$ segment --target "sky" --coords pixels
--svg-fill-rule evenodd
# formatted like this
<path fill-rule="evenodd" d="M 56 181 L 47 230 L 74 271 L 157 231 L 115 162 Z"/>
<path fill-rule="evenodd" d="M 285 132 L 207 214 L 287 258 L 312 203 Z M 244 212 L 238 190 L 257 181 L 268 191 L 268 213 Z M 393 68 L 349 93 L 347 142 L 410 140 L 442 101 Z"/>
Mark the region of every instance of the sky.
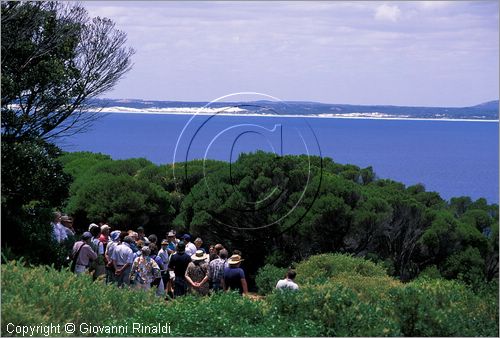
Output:
<path fill-rule="evenodd" d="M 129 45 L 136 50 L 133 69 L 104 97 L 178 101 L 210 101 L 231 93 L 248 91 L 268 94 L 283 100 L 354 104 L 379 104 L 421 106 L 470 106 L 497 99 L 499 95 L 499 1 L 389 1 L 251 2 L 101 1 L 83 1 L 91 16 L 108 17 L 115 22 L 117 28 L 127 33 Z"/>

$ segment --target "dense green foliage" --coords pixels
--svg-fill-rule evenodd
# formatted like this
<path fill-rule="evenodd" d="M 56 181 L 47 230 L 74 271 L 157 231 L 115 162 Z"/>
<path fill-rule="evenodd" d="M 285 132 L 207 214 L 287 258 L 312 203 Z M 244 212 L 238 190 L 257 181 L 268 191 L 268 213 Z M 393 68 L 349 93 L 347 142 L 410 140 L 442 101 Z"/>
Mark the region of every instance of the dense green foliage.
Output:
<path fill-rule="evenodd" d="M 50 223 L 52 219 L 52 208 L 60 206 L 67 199 L 71 176 L 63 172 L 62 164 L 58 160 L 61 151 L 56 147 L 41 140 L 26 140 L 21 142 L 2 142 L 1 160 L 2 170 L 2 246 L 4 255 L 10 258 L 23 255 L 29 256 L 31 262 L 49 264 L 53 263 L 59 266 L 63 264 L 67 254 L 65 245 L 56 245 L 52 238 L 52 227 Z"/>
<path fill-rule="evenodd" d="M 121 289 L 93 281 L 89 275 L 78 277 L 66 270 L 58 271 L 50 267 L 25 267 L 21 263 L 11 262 L 2 265 L 2 335 L 8 335 L 5 328 L 8 323 L 19 325 L 62 324 L 73 321 L 78 327 L 82 323 L 92 323 L 96 325 L 123 325 L 128 327 L 128 332 L 122 336 L 143 336 L 148 334 L 132 332 L 131 322 L 148 325 L 169 324 L 172 336 L 415 336 L 496 336 L 498 332 L 498 283 L 492 283 L 476 293 L 460 282 L 425 278 L 404 284 L 386 275 L 380 275 L 380 268 L 360 258 L 340 255 L 319 255 L 297 264 L 297 270 L 306 273 L 317 262 L 322 261 L 324 272 L 321 279 L 304 277 L 299 292 L 287 292 L 275 291 L 262 298 L 243 297 L 236 293 L 219 293 L 208 297 L 186 296 L 166 303 L 151 292 Z M 339 269 L 342 262 L 359 269 L 358 273 L 350 274 Z M 103 333 L 92 333 L 99 336 L 110 335 Z M 77 331 L 75 335 L 87 335 Z"/>
<path fill-rule="evenodd" d="M 76 133 L 86 128 L 97 116 L 96 110 L 89 110 L 90 99 L 111 89 L 130 68 L 133 50 L 125 47 L 126 35 L 115 28 L 111 20 L 104 18 L 90 18 L 84 8 L 79 4 L 54 1 L 1 2 L 2 59 L 1 64 L 1 87 L 2 207 L 2 249 L 4 259 L 23 256 L 33 263 L 54 264 L 59 267 L 64 265 L 72 239 L 59 245 L 53 241 L 51 223 L 54 209 L 60 209 L 67 200 L 71 176 L 63 172 L 59 158 L 61 150 L 49 141 L 58 136 Z"/>
<path fill-rule="evenodd" d="M 422 184 L 408 187 L 394 181 L 377 179 L 372 169 L 338 164 L 327 158 L 292 156 L 277 157 L 273 154 L 261 152 L 241 155 L 233 164 L 217 161 L 197 161 L 158 166 L 144 159 L 114 160 L 105 155 L 82 152 L 66 154 L 61 158 L 65 172 L 74 177 L 66 210 L 74 215 L 82 230 L 90 222 L 105 220 L 123 229 L 145 226 L 147 232 L 162 236 L 170 228 L 200 236 L 208 243 L 222 243 L 230 249 L 240 249 L 246 257 L 245 268 L 250 277 L 255 276 L 258 269 L 266 264 L 284 267 L 318 253 L 341 252 L 366 257 L 384 267 L 390 274 L 404 280 L 412 279 L 428 267 L 434 266 L 442 276 L 449 279 L 459 279 L 477 287 L 485 280 L 492 280 L 498 277 L 498 205 L 488 205 L 484 199 L 474 201 L 466 197 L 454 198 L 447 202 L 434 192 L 427 192 Z"/>

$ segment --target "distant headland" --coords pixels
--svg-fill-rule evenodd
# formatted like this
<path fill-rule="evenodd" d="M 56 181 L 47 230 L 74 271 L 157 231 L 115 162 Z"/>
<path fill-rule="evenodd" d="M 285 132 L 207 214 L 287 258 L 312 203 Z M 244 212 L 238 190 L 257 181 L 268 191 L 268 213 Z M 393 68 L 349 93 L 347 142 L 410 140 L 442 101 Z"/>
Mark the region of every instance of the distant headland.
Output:
<path fill-rule="evenodd" d="M 369 118 L 392 119 L 416 119 L 494 121 L 499 121 L 499 101 L 495 100 L 468 107 L 421 107 L 409 106 L 375 105 L 330 104 L 324 103 L 300 101 L 284 101 L 220 102 L 213 103 L 203 102 L 169 101 L 156 101 L 136 99 L 104 99 L 94 99 L 92 103 L 97 107 L 102 108 L 101 112 L 114 113 L 142 113 L 165 114 L 193 114 L 197 113 L 206 114 L 265 116 L 295 116 L 337 118 Z"/>

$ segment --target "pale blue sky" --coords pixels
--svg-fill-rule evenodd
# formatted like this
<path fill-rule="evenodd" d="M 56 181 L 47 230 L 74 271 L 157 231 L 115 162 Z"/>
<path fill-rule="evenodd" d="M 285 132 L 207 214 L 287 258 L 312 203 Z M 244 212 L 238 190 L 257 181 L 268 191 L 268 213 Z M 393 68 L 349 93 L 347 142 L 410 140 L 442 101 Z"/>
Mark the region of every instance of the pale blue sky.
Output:
<path fill-rule="evenodd" d="M 117 27 L 128 34 L 129 45 L 136 49 L 133 70 L 105 97 L 118 98 L 138 98 L 154 100 L 209 101 L 233 92 L 252 91 L 264 93 L 286 100 L 300 100 L 333 103 L 444 106 L 468 106 L 499 98 L 499 1 L 424 1 L 402 2 L 391 1 L 319 2 L 164 2 L 130 1 L 126 2 L 82 2 L 91 15 L 108 17 L 117 23 Z"/>

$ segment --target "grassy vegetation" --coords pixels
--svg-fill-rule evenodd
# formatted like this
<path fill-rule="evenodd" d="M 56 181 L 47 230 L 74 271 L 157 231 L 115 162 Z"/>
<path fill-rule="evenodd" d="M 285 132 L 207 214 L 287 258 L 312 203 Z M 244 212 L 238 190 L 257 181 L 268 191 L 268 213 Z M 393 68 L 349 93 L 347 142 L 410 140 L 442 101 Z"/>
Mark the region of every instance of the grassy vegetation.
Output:
<path fill-rule="evenodd" d="M 341 254 L 323 254 L 311 258 L 296 265 L 301 290 L 295 293 L 274 291 L 275 282 L 283 276 L 284 269 L 267 266 L 259 271 L 264 275 L 257 278 L 258 285 L 265 288 L 263 298 L 248 298 L 232 293 L 223 293 L 204 298 L 188 296 L 166 303 L 152 293 L 120 289 L 91 281 L 90 277 L 76 277 L 67 270 L 59 271 L 50 267 L 27 267 L 19 262 L 10 262 L 2 265 L 2 335 L 9 335 L 5 328 L 8 323 L 19 325 L 61 324 L 72 322 L 79 326 L 81 322 L 96 325 L 128 325 L 129 331 L 124 336 L 145 335 L 131 332 L 131 323 L 135 322 L 147 325 L 170 323 L 170 335 L 181 336 L 416 336 L 498 336 L 498 284 L 490 284 L 475 293 L 461 282 L 424 277 L 405 284 L 386 275 L 380 266 L 363 259 Z"/>

